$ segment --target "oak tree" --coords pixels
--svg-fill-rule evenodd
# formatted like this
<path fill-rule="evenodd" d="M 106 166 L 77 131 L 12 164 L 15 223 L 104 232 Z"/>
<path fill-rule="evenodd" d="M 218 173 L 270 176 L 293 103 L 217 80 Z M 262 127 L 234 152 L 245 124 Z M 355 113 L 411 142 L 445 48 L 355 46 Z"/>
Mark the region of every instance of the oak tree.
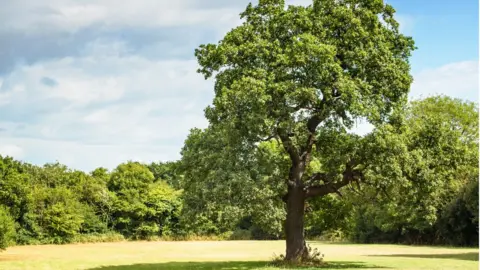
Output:
<path fill-rule="evenodd" d="M 290 160 L 287 176 L 283 181 L 287 188 L 286 200 L 286 260 L 298 261 L 306 257 L 308 253 L 304 239 L 304 211 L 306 198 L 329 194 L 354 181 L 363 178 L 355 159 L 342 158 L 341 171 L 326 171 L 320 168 L 317 172 L 306 174 L 314 152 L 322 148 L 328 148 L 329 142 L 321 137 L 332 127 L 342 130 L 350 129 L 357 118 L 365 118 L 375 126 L 388 121 L 394 110 L 405 105 L 412 80 L 408 58 L 414 48 L 414 41 L 400 33 L 398 23 L 394 18 L 395 9 L 381 0 L 314 0 L 310 6 L 285 6 L 284 0 L 260 0 L 257 5 L 249 4 L 241 16 L 244 22 L 226 34 L 224 38 L 216 44 L 201 45 L 195 53 L 201 67 L 199 71 L 207 78 L 215 77 L 215 93 L 213 104 L 206 109 L 205 114 L 212 126 L 221 126 L 237 145 L 256 145 L 258 142 L 279 139 Z"/>

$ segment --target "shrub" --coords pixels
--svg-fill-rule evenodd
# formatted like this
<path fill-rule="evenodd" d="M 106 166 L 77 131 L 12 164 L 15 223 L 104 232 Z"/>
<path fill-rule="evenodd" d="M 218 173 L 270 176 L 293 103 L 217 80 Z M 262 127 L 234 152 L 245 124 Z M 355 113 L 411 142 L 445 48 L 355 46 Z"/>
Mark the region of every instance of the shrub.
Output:
<path fill-rule="evenodd" d="M 9 246 L 15 243 L 15 224 L 13 219 L 6 208 L 2 206 L 1 208 L 0 206 L 0 250 L 4 250 Z"/>

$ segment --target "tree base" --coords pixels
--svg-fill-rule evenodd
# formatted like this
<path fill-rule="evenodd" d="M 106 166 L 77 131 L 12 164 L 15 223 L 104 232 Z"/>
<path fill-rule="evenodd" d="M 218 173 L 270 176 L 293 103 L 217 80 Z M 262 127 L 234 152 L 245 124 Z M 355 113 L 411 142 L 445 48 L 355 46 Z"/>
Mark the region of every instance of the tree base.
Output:
<path fill-rule="evenodd" d="M 319 267 L 327 265 L 324 261 L 324 255 L 316 248 L 312 249 L 308 244 L 306 251 L 303 255 L 296 258 L 286 258 L 283 254 L 275 257 L 272 262 L 273 266 L 285 268 L 284 267 L 290 268 L 288 267 L 302 267 L 306 266 L 311 267 Z"/>

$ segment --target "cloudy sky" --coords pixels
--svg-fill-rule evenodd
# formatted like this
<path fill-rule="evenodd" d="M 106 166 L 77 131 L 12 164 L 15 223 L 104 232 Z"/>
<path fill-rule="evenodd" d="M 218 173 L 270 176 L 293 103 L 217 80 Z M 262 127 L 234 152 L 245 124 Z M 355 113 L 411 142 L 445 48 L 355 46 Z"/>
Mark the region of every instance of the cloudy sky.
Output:
<path fill-rule="evenodd" d="M 197 65 L 193 55 L 195 49 L 199 44 L 216 42 L 230 29 L 239 23 L 239 15 L 250 0 L 147 0 L 125 1 L 105 0 L 3 0 L 0 12 L 0 154 L 7 155 L 36 164 L 58 161 L 74 168 L 88 171 L 100 166 L 111 168 L 126 160 L 161 161 L 178 159 L 180 150 L 190 128 L 205 127 L 207 123 L 203 116 L 203 109 L 212 99 L 212 81 L 205 81 L 201 75 L 196 73 Z M 478 0 L 449 1 L 445 0 L 388 0 L 397 10 L 402 31 L 414 37 L 419 48 L 411 59 L 415 82 L 412 87 L 411 97 L 427 96 L 437 92 L 477 102 L 478 68 Z M 295 0 L 288 3 L 309 4 L 309 0 Z"/>

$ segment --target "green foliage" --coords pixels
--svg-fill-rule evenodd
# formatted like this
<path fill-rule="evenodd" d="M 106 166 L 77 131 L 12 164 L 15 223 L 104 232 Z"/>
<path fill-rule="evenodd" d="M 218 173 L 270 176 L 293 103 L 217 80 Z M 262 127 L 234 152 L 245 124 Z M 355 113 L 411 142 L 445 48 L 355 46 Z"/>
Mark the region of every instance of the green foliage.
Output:
<path fill-rule="evenodd" d="M 475 222 L 474 214 L 468 209 L 467 204 L 462 198 L 458 198 L 443 208 L 436 224 L 437 230 L 437 236 L 442 243 L 454 246 L 471 246 L 478 245 L 478 223 Z"/>
<path fill-rule="evenodd" d="M 242 151 L 223 151 L 226 147 L 230 148 L 228 140 L 221 130 L 211 129 L 201 130 L 195 129 L 189 135 L 182 150 L 182 168 L 184 175 L 184 188 L 182 197 L 184 204 L 182 217 L 188 225 L 187 228 L 198 234 L 218 234 L 235 230 L 236 225 L 245 217 L 251 217 L 256 227 L 260 227 L 264 234 L 279 237 L 282 231 L 282 220 L 285 215 L 281 198 L 277 195 L 285 189 L 277 180 L 281 172 L 278 168 L 279 164 L 272 163 L 274 157 L 283 155 L 276 146 L 267 143 L 254 152 Z"/>
<path fill-rule="evenodd" d="M 335 229 L 339 231 L 348 231 L 350 228 L 350 222 L 349 217 L 353 207 L 343 199 L 331 194 L 327 195 L 328 196 L 314 198 L 308 202 L 306 212 L 306 224 L 305 228 L 306 232 L 306 236 L 311 238 L 315 237 L 324 236 L 327 234 L 332 234 L 332 229 Z M 331 235 L 333 240 L 333 235 Z"/>
<path fill-rule="evenodd" d="M 121 164 L 112 172 L 107 184 L 109 190 L 114 191 L 124 196 L 129 196 L 138 197 L 143 193 L 148 190 L 149 185 L 153 183 L 154 176 L 147 167 L 140 163 L 136 162 L 126 162 L 128 163 Z"/>
<path fill-rule="evenodd" d="M 12 215 L 15 220 L 20 220 L 23 214 L 26 210 L 29 198 L 29 182 L 31 177 L 25 169 L 25 165 L 8 157 L 3 157 L 0 154 L 0 204 L 9 208 Z"/>
<path fill-rule="evenodd" d="M 465 188 L 462 199 L 466 202 L 466 207 L 470 213 L 472 213 L 473 217 L 472 222 L 477 225 L 477 229 L 478 231 L 479 217 L 479 184 L 478 179 L 475 175 L 471 175 L 473 179 L 469 182 Z"/>
<path fill-rule="evenodd" d="M 154 176 L 145 165 L 133 161 L 120 165 L 111 173 L 101 167 L 88 174 L 80 171 L 72 170 L 58 163 L 50 164 L 40 167 L 18 162 L 8 157 L 0 157 L 0 206 L 7 206 L 15 222 L 16 243 L 23 244 L 62 243 L 119 240 L 125 237 L 146 239 L 151 237 L 178 234 L 180 230 L 180 213 L 182 206 L 180 195 L 181 191 L 176 191 L 163 181 L 159 180 L 154 183 Z M 118 232 L 123 234 L 119 239 Z"/>
<path fill-rule="evenodd" d="M 73 192 L 66 187 L 60 186 L 55 188 L 37 187 L 32 192 L 32 203 L 30 211 L 31 217 L 36 225 L 34 233 L 39 240 L 46 243 L 69 243 L 73 237 L 78 234 L 84 221 L 83 217 L 81 213 L 82 205 L 76 198 Z"/>
<path fill-rule="evenodd" d="M 206 109 L 206 116 L 212 124 L 225 126 L 232 139 L 257 142 L 262 138 L 273 135 L 290 136 L 293 144 L 302 146 L 310 132 L 307 127 L 309 121 L 317 122 L 313 130 L 322 122 L 350 127 L 356 117 L 365 117 L 375 123 L 380 122 L 388 117 L 392 109 L 403 106 L 412 80 L 408 58 L 414 47 L 412 39 L 399 33 L 398 24 L 393 17 L 394 9 L 380 1 L 370 4 L 360 1 L 353 2 L 318 0 L 308 7 L 290 6 L 286 8 L 283 0 L 260 1 L 256 7 L 250 4 L 241 16 L 246 22 L 227 33 L 223 39 L 216 44 L 201 45 L 195 53 L 201 67 L 199 71 L 207 78 L 215 76 L 215 95 L 212 106 Z"/>
<path fill-rule="evenodd" d="M 456 197 L 442 208 L 435 226 L 437 233 L 437 237 L 439 242 L 455 246 L 471 246 L 478 245 L 478 207 L 479 203 L 478 198 L 478 176 L 471 174 L 471 180 L 460 191 Z"/>
<path fill-rule="evenodd" d="M 383 155 L 395 160 L 388 147 L 370 145 L 378 142 L 381 133 L 362 138 L 346 133 L 356 119 L 364 118 L 377 127 L 394 119 L 394 111 L 400 111 L 405 105 L 412 80 L 408 58 L 415 48 L 413 40 L 399 33 L 399 24 L 394 18 L 395 9 L 381 1 L 348 1 L 316 0 L 309 6 L 285 6 L 285 0 L 262 0 L 257 5 L 249 4 L 241 17 L 245 22 L 230 31 L 216 44 L 202 44 L 195 52 L 200 67 L 199 71 L 207 79 L 213 77 L 215 81 L 213 102 L 204 112 L 211 125 L 205 133 L 214 132 L 224 145 L 215 150 L 202 147 L 209 156 L 225 156 L 221 167 L 243 163 L 243 167 L 256 166 L 248 163 L 255 158 L 260 142 L 278 140 L 284 152 L 271 161 L 276 165 L 278 178 L 265 175 L 264 180 L 253 174 L 224 172 L 215 165 L 214 173 L 220 172 L 222 176 L 214 176 L 216 190 L 208 192 L 221 196 L 233 191 L 237 194 L 252 194 L 252 189 L 257 193 L 264 193 L 271 197 L 284 198 L 287 202 L 286 228 L 287 238 L 287 259 L 297 260 L 305 249 L 302 245 L 304 212 L 304 203 L 307 198 L 334 193 L 351 182 L 379 175 L 376 166 L 367 158 Z M 393 168 L 393 172 L 371 180 L 378 183 L 398 172 L 400 168 Z M 209 138 L 203 138 L 198 134 L 191 134 L 201 141 L 198 145 L 208 145 Z M 213 175 L 196 175 L 201 181 Z M 230 188 L 243 181 L 240 190 Z M 212 167 L 201 161 L 198 166 Z M 274 206 L 273 199 L 263 201 Z M 385 174 L 389 169 L 384 166 L 381 171 Z M 288 161 L 285 166 L 285 153 Z M 189 167 L 197 171 L 202 169 Z"/>
<path fill-rule="evenodd" d="M 459 245 L 474 245 L 478 238 L 478 113 L 476 106 L 472 103 L 441 96 L 437 96 L 412 102 L 405 115 L 404 123 L 399 130 L 389 128 L 394 132 L 385 133 L 380 138 L 390 141 L 386 146 L 392 150 L 394 145 L 402 146 L 393 158 L 380 155 L 380 160 L 374 162 L 380 170 L 370 171 L 371 178 L 382 178 L 388 175 L 394 182 L 384 179 L 380 194 L 376 186 L 360 196 L 357 200 L 358 207 L 354 216 L 355 228 L 351 234 L 355 241 L 367 242 L 441 243 Z M 364 196 L 369 193 L 373 196 Z M 377 140 L 377 146 L 381 142 Z"/>
<path fill-rule="evenodd" d="M 183 176 L 179 173 L 180 167 L 180 161 L 174 162 L 159 162 L 157 163 L 153 162 L 148 165 L 149 170 L 154 174 L 155 182 L 160 181 L 164 181 L 168 184 L 175 189 L 181 189 Z"/>
<path fill-rule="evenodd" d="M 108 229 L 108 224 L 102 220 L 102 215 L 96 213 L 94 207 L 87 205 L 83 204 L 77 211 L 82 215 L 83 221 L 79 232 L 82 234 L 102 234 L 107 233 Z"/>
<path fill-rule="evenodd" d="M 134 162 L 130 162 L 120 165 L 113 171 L 107 185 L 110 191 L 115 192 L 113 199 L 112 214 L 112 226 L 119 232 L 125 236 L 137 239 L 146 239 L 152 237 L 164 235 L 169 235 L 176 232 L 179 215 L 181 210 L 180 193 L 176 191 L 162 181 L 154 183 L 154 176 L 146 166 L 142 164 Z"/>
<path fill-rule="evenodd" d="M 14 220 L 7 209 L 4 206 L 0 207 L 0 251 L 5 249 L 9 246 L 15 243 L 15 227 Z"/>
<path fill-rule="evenodd" d="M 391 122 L 378 127 L 371 133 L 363 137 L 346 133 L 335 127 L 321 130 L 313 159 L 306 171 L 307 176 L 313 175 L 315 171 L 324 170 L 337 174 L 343 173 L 345 163 L 353 158 L 360 162 L 366 180 L 359 187 L 354 181 L 340 192 L 343 196 L 332 195 L 309 199 L 306 208 L 306 233 L 308 237 L 319 237 L 348 238 L 358 242 L 428 243 L 435 244 L 474 245 L 478 234 L 478 171 L 478 136 L 475 132 L 478 125 L 476 108 L 470 103 L 444 97 L 434 97 L 412 102 L 405 112 L 394 116 Z M 222 130 L 211 127 L 205 130 L 193 130 L 186 142 L 182 154 L 182 163 L 185 175 L 184 208 L 184 217 L 190 216 L 189 222 L 199 234 L 219 234 L 239 228 L 250 231 L 253 239 L 275 239 L 283 236 L 283 225 L 277 221 L 284 219 L 285 211 L 277 194 L 285 192 L 280 179 L 286 179 L 285 170 L 288 166 L 288 157 L 276 141 L 262 142 L 253 152 L 237 151 L 228 141 Z M 438 130 L 434 134 L 428 130 Z"/>
<path fill-rule="evenodd" d="M 159 228 L 158 234 L 162 236 L 167 236 L 177 234 L 181 228 L 180 229 L 179 223 L 180 215 L 182 207 L 182 203 L 180 199 L 181 193 L 180 191 L 176 191 L 165 182 L 159 182 L 152 185 L 147 196 L 145 204 L 149 210 L 147 218 L 156 224 Z"/>

